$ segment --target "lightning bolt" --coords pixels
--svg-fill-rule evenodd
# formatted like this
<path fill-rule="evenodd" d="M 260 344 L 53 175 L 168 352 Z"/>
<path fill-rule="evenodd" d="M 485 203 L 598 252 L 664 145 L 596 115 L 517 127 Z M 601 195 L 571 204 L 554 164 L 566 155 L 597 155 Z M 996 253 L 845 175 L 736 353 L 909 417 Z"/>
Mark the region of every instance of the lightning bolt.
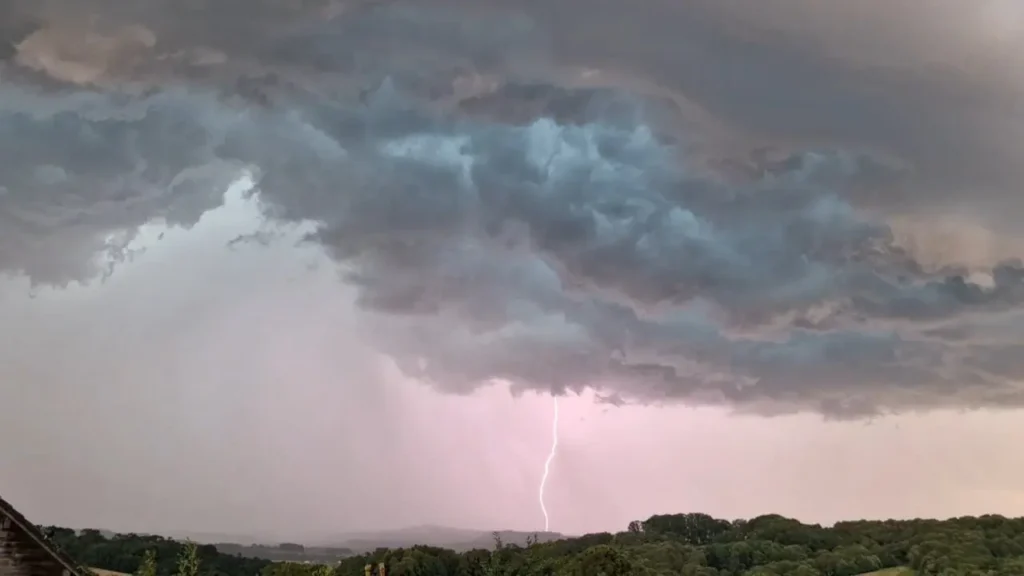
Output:
<path fill-rule="evenodd" d="M 543 473 L 539 487 L 539 502 L 542 513 L 544 517 L 544 531 L 548 532 L 550 528 L 550 518 L 545 503 L 545 488 L 549 477 L 551 465 L 557 453 L 558 440 L 559 405 L 557 395 L 553 399 L 552 443 L 550 451 L 544 464 Z"/>

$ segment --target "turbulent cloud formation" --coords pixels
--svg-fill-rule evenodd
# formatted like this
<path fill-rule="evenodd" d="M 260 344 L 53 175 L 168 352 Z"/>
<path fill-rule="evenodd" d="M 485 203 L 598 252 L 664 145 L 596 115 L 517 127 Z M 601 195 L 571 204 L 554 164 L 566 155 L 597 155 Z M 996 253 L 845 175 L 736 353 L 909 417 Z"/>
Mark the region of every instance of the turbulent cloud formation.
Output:
<path fill-rule="evenodd" d="M 448 391 L 462 392 L 497 380 L 558 393 L 593 387 L 616 401 L 716 404 L 765 413 L 806 410 L 847 417 L 938 407 L 1016 406 L 1024 402 L 1021 324 L 1024 277 L 1016 220 L 1024 124 L 1018 30 L 959 2 L 925 15 L 909 0 L 873 10 L 807 9 L 803 0 L 780 0 L 742 11 L 740 2 L 587 2 L 584 16 L 576 2 L 416 3 L 247 2 L 243 19 L 234 2 L 209 0 L 179 14 L 163 2 L 94 2 L 77 7 L 95 18 L 70 18 L 58 2 L 5 6 L 7 56 L 0 92 L 0 269 L 46 284 L 88 280 L 105 271 L 141 224 L 157 219 L 187 227 L 220 202 L 226 184 L 249 174 L 269 224 L 312 222 L 318 230 L 308 238 L 335 259 L 365 308 L 378 312 L 365 334 L 409 373 Z M 896 21 L 926 30 L 957 29 L 941 47 L 921 44 L 897 34 Z M 878 44 L 829 32 L 840 22 L 878 34 Z M 984 10 L 1012 9 L 1012 3 L 990 2 Z M 792 13 L 803 14 L 806 26 L 794 30 Z"/>

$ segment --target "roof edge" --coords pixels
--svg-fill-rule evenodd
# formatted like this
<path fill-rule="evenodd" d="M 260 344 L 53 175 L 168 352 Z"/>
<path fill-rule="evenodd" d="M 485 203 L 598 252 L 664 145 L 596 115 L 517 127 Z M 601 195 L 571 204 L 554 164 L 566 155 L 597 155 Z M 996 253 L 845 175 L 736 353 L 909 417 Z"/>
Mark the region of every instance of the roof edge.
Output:
<path fill-rule="evenodd" d="M 47 538 L 37 526 L 31 522 L 7 501 L 0 497 L 0 515 L 8 517 L 11 521 L 40 547 L 55 559 L 71 574 L 75 576 L 93 576 L 91 571 L 79 565 L 54 543 Z"/>

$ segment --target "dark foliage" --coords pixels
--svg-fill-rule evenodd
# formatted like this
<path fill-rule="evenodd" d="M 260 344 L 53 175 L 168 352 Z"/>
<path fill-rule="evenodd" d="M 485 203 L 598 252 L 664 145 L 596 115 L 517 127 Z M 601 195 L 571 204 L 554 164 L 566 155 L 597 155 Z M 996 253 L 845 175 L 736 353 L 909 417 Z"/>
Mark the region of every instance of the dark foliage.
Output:
<path fill-rule="evenodd" d="M 116 534 L 109 537 L 97 530 L 86 529 L 77 532 L 71 529 L 55 527 L 42 527 L 43 533 L 81 565 L 108 570 L 133 574 L 137 573 L 147 550 L 156 553 L 156 576 L 173 576 L 177 573 L 179 559 L 185 547 L 185 543 L 157 536 L 133 534 Z M 197 550 L 201 576 L 256 576 L 271 562 L 267 560 L 220 553 L 214 545 L 198 545 Z"/>
<path fill-rule="evenodd" d="M 648 519 L 631 523 L 626 531 L 617 534 L 601 533 L 543 543 L 532 540 L 525 546 L 504 545 L 496 533 L 494 549 L 462 552 L 427 546 L 384 550 L 348 557 L 333 565 L 304 564 L 250 559 L 218 553 L 213 546 L 199 546 L 202 576 L 363 576 L 365 564 L 384 562 L 391 576 L 853 576 L 893 567 L 891 574 L 915 574 L 922 576 L 1024 576 L 1024 519 L 1010 519 L 999 516 L 966 517 L 948 520 L 856 521 L 839 523 L 832 527 L 805 524 L 773 514 L 748 520 L 727 521 L 700 514 L 655 515 Z M 77 560 L 92 567 L 135 573 L 146 550 L 155 550 L 158 558 L 157 576 L 171 576 L 182 544 L 154 536 L 120 535 L 106 538 L 96 531 L 73 532 L 67 529 L 49 528 L 49 535 Z"/>

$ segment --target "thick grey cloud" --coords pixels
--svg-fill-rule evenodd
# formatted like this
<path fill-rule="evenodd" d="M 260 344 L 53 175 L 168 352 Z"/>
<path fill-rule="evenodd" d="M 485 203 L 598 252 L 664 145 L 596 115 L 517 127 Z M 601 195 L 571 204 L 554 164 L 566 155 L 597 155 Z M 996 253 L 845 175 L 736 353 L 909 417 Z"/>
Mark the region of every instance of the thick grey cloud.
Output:
<path fill-rule="evenodd" d="M 0 86 L 0 268 L 44 284 L 94 277 L 142 223 L 156 218 L 187 227 L 218 202 L 226 184 L 248 171 L 270 222 L 315 222 L 313 241 L 337 261 L 362 306 L 377 313 L 365 334 L 408 372 L 447 390 L 465 391 L 495 380 L 558 392 L 589 387 L 631 401 L 723 404 L 757 412 L 808 410 L 844 416 L 940 407 L 1016 406 L 1022 402 L 1018 319 L 1024 288 L 1014 210 L 1020 207 L 1022 100 L 1015 32 L 961 3 L 924 16 L 908 2 L 888 3 L 885 10 L 803 10 L 805 2 L 780 0 L 740 14 L 737 2 L 587 2 L 498 2 L 470 10 L 458 2 L 331 4 L 275 2 L 206 2 L 173 14 L 166 3 L 95 2 L 77 7 L 99 18 L 70 18 L 53 3 L 4 7 L 26 25 L 5 32 L 14 48 L 3 71 L 12 81 Z M 957 30 L 942 47 L 897 34 L 896 21 L 923 31 Z M 958 222 L 950 248 L 935 251 L 937 221 Z M 832 32 L 839 20 L 878 36 L 878 43 Z M 966 250 L 980 229 L 999 241 L 984 249 Z M 792 14 L 806 14 L 798 31 Z"/>

